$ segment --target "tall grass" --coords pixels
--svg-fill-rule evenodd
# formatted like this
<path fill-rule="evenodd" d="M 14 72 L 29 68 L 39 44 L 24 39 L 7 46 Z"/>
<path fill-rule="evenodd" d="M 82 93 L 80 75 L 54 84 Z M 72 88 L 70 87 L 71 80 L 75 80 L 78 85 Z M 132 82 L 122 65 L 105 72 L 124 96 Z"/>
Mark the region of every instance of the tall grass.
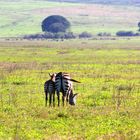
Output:
<path fill-rule="evenodd" d="M 26 41 L 0 43 L 0 139 L 46 139 L 58 139 L 56 140 L 65 139 L 89 139 L 106 140 L 110 139 L 117 140 L 136 140 L 140 138 L 139 108 L 140 102 L 139 103 L 140 93 L 140 67 L 138 62 L 140 58 L 139 45 L 139 39 L 134 39 L 130 40 L 105 40 L 101 42 L 94 40 L 84 40 L 84 46 L 81 40 L 57 42 L 43 41 L 24 42 Z M 71 107 L 73 106 L 49 108 L 45 107 L 45 97 L 43 87 L 44 82 L 49 78 L 48 72 L 58 72 L 60 71 L 69 72 L 73 78 L 83 83 L 79 84 L 75 84 L 74 89 L 76 93 L 79 93 L 77 99 L 77 106 Z"/>

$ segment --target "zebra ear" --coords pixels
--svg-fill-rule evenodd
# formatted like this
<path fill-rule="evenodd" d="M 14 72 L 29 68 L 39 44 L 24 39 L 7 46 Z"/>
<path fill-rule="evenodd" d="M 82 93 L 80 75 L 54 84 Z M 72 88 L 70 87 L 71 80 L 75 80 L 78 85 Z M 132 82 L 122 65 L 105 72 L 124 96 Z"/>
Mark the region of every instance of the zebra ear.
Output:
<path fill-rule="evenodd" d="M 50 78 L 52 75 L 50 72 L 49 74 Z"/>

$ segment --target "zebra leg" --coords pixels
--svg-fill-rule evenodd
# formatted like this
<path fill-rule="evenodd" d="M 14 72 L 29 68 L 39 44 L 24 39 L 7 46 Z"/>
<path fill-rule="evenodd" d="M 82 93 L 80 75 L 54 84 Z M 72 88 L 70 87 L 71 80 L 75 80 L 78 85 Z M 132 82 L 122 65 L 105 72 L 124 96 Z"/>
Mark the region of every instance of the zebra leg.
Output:
<path fill-rule="evenodd" d="M 60 105 L 60 97 L 59 92 L 57 92 L 58 104 L 59 107 Z"/>
<path fill-rule="evenodd" d="M 64 107 L 64 96 L 62 96 L 62 104 Z"/>
<path fill-rule="evenodd" d="M 65 103 L 66 99 L 66 96 L 63 95 L 62 98 L 62 105 L 65 106 L 65 105 L 66 101 Z"/>
<path fill-rule="evenodd" d="M 69 97 L 69 95 L 67 93 L 66 100 L 66 105 L 68 105 Z"/>
<path fill-rule="evenodd" d="M 45 106 L 47 106 L 48 97 L 48 93 L 46 91 L 45 93 L 45 97 L 46 95 L 45 100 Z"/>
<path fill-rule="evenodd" d="M 51 106 L 52 98 L 52 93 L 50 93 L 49 96 L 49 106 Z"/>
<path fill-rule="evenodd" d="M 55 108 L 55 93 L 53 93 L 53 105 Z"/>

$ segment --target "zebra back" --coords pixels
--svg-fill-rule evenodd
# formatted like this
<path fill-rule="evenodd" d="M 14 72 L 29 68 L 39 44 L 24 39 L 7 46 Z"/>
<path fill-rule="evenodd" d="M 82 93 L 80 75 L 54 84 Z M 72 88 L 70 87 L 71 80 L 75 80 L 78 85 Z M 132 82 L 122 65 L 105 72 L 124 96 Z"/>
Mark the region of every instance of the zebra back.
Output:
<path fill-rule="evenodd" d="M 49 80 L 45 82 L 44 85 L 44 89 L 45 93 L 54 93 L 55 91 L 55 82 L 51 80 Z"/>
<path fill-rule="evenodd" d="M 67 94 L 67 93 L 71 87 L 72 89 L 73 87 L 72 81 L 68 80 L 70 79 L 70 75 L 68 73 L 64 73 L 60 72 L 56 75 L 55 80 L 55 87 L 57 92 L 61 92 L 65 94 Z"/>

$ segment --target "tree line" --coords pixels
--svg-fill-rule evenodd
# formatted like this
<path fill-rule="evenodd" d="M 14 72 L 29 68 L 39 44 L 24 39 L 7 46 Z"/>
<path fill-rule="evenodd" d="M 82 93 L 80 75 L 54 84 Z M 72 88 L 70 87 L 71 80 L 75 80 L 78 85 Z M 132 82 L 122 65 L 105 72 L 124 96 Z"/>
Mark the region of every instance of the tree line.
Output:
<path fill-rule="evenodd" d="M 43 33 L 34 34 L 28 35 L 26 35 L 22 38 L 27 39 L 66 39 L 83 38 L 90 38 L 94 36 L 90 33 L 86 31 L 79 34 L 76 34 L 70 31 L 71 24 L 65 17 L 58 15 L 53 15 L 48 17 L 43 20 L 41 26 Z M 140 21 L 138 24 L 138 32 L 134 33 L 136 32 L 130 31 L 120 31 L 116 32 L 116 36 L 140 36 Z M 106 32 L 101 32 L 96 35 L 97 36 L 111 36 L 111 34 Z"/>

